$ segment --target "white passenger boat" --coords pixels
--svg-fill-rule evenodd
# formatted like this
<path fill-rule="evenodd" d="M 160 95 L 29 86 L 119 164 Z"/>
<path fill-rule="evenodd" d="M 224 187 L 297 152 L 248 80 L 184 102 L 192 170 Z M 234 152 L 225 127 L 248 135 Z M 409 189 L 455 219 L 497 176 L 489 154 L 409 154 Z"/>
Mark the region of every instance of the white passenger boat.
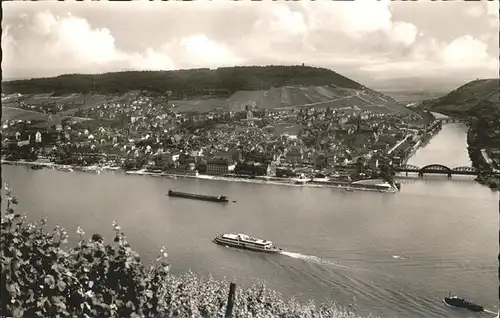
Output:
<path fill-rule="evenodd" d="M 264 252 L 269 253 L 278 253 L 283 251 L 283 249 L 275 245 L 270 241 L 256 238 L 243 234 L 222 234 L 217 236 L 213 239 L 215 243 L 231 247 L 246 249 L 254 251 Z"/>

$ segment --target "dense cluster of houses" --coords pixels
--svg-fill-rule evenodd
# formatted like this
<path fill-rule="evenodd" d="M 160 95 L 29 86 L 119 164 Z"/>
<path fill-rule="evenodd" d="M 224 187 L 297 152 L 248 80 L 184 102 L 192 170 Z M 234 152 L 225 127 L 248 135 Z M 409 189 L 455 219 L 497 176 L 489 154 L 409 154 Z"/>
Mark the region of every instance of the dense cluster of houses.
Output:
<path fill-rule="evenodd" d="M 311 107 L 263 110 L 250 106 L 241 111 L 223 110 L 200 112 L 176 112 L 175 104 L 161 98 L 152 98 L 138 94 L 121 100 L 110 99 L 91 107 L 77 109 L 74 116 L 91 118 L 83 121 L 69 117 L 55 124 L 42 121 L 6 120 L 2 122 L 2 154 L 15 157 L 17 153 L 31 153 L 57 161 L 76 164 L 89 164 L 106 161 L 133 169 L 143 168 L 188 173 L 195 171 L 208 174 L 274 175 L 279 171 L 309 168 L 322 171 L 336 167 L 360 163 L 375 167 L 382 161 L 391 159 L 386 152 L 409 134 L 416 136 L 424 130 L 424 125 L 410 124 L 418 121 L 418 116 L 389 112 L 383 113 L 351 107 L 344 109 L 320 108 Z"/>

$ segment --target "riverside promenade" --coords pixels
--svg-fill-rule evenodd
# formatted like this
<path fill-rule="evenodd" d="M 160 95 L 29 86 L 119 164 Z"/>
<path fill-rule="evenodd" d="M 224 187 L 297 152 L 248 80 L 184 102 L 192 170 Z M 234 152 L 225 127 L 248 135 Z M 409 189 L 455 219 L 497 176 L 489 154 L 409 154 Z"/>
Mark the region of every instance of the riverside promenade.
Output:
<path fill-rule="evenodd" d="M 75 171 L 99 173 L 102 171 L 121 171 L 128 175 L 137 175 L 157 177 L 163 177 L 172 179 L 185 178 L 219 181 L 252 183 L 256 184 L 279 185 L 299 187 L 333 188 L 348 191 L 373 191 L 387 193 L 395 193 L 399 191 L 381 179 L 362 180 L 368 183 L 350 182 L 327 179 L 328 178 L 316 179 L 278 178 L 279 177 L 260 176 L 244 178 L 240 176 L 234 176 L 230 175 L 218 176 L 194 173 L 188 174 L 179 174 L 160 172 L 149 172 L 145 169 L 134 171 L 124 171 L 121 167 L 111 166 L 98 166 L 84 167 L 68 165 L 59 165 L 54 163 L 34 161 L 12 161 L 2 160 L 0 164 L 15 165 L 38 166 L 71 172 Z"/>

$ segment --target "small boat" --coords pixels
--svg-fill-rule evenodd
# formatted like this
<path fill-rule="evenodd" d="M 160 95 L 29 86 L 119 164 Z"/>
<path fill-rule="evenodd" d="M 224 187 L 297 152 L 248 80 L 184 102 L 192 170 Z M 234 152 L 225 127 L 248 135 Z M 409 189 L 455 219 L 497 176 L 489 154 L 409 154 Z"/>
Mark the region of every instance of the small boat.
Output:
<path fill-rule="evenodd" d="M 193 194 L 169 190 L 168 195 L 168 196 L 175 197 L 200 200 L 215 202 L 221 202 L 225 203 L 229 202 L 228 198 L 225 196 L 213 196 L 198 194 Z"/>
<path fill-rule="evenodd" d="M 352 192 L 356 191 L 352 188 L 350 187 L 346 188 L 345 187 L 345 191 Z"/>
<path fill-rule="evenodd" d="M 270 253 L 278 253 L 284 251 L 283 249 L 275 245 L 270 241 L 251 237 L 245 234 L 220 234 L 213 238 L 214 242 L 221 245 L 238 248 L 261 252 Z"/>
<path fill-rule="evenodd" d="M 43 169 L 43 166 L 39 165 L 35 165 L 31 166 L 31 169 L 34 170 L 38 170 Z"/>
<path fill-rule="evenodd" d="M 444 298 L 443 302 L 447 305 L 453 307 L 462 308 L 475 312 L 481 312 L 485 311 L 483 306 L 472 303 L 471 302 L 464 299 L 451 294 L 451 291 L 449 295 L 449 296 Z"/>

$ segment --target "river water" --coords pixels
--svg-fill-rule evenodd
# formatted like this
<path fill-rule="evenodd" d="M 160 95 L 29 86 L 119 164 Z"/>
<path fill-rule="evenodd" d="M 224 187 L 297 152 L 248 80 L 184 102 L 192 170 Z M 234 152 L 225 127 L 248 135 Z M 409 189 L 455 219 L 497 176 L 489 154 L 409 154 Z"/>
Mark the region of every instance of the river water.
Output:
<path fill-rule="evenodd" d="M 450 290 L 496 311 L 497 302 L 498 195 L 473 181 L 473 177 L 453 177 L 452 181 L 443 176 L 401 177 L 402 190 L 396 194 L 357 191 L 348 192 L 335 189 L 263 185 L 187 179 L 174 180 L 142 176 L 127 176 L 116 171 L 97 174 L 48 170 L 33 170 L 19 166 L 3 166 L 3 180 L 9 183 L 20 201 L 17 209 L 28 213 L 33 220 L 47 215 L 51 223 L 59 222 L 73 234 L 79 224 L 88 234 L 101 233 L 108 239 L 112 238 L 112 222 L 117 221 L 124 230 L 132 246 L 146 261 L 155 258 L 162 244 L 167 248 L 173 272 L 180 273 L 190 269 L 202 276 L 227 277 L 243 287 L 258 279 L 287 296 L 304 300 L 312 298 L 319 302 L 328 297 L 346 306 L 355 297 L 361 315 L 371 313 L 385 317 L 475 317 L 473 313 L 458 311 L 444 306 L 441 300 Z M 452 167 L 470 165 L 466 149 L 466 127 L 461 124 L 448 124 L 423 148 L 410 159 L 409 164 L 420 165 L 439 163 Z M 267 255 L 222 247 L 211 242 L 214 235 L 228 232 L 240 232 L 272 240 L 290 252 L 285 255 Z M 225 205 L 171 198 L 165 195 L 169 188 L 185 191 L 218 195 L 223 194 L 238 202 Z"/>

